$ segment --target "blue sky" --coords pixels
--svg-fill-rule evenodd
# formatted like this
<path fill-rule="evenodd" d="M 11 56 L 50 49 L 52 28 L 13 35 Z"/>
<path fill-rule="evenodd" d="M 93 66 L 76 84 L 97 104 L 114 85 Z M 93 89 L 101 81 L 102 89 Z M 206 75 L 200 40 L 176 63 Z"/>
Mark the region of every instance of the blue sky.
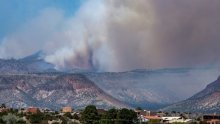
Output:
<path fill-rule="evenodd" d="M 0 39 L 4 37 L 6 35 L 10 33 L 15 31 L 22 25 L 33 17 L 37 15 L 41 10 L 49 7 L 53 7 L 61 9 L 64 11 L 66 16 L 69 16 L 73 14 L 78 10 L 82 3 L 86 1 L 87 0 L 0 0 Z"/>

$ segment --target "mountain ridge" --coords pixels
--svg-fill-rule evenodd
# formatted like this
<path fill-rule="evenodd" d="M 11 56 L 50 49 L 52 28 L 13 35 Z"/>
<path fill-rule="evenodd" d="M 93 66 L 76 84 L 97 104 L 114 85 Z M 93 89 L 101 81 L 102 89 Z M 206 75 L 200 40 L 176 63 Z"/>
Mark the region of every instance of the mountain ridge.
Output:
<path fill-rule="evenodd" d="M 206 88 L 197 93 L 191 97 L 187 99 L 174 104 L 164 108 L 164 109 L 161 110 L 168 111 L 179 111 L 202 112 L 206 112 L 211 113 L 220 112 L 220 77 L 218 77 L 217 80 L 207 85 Z"/>
<path fill-rule="evenodd" d="M 16 108 L 32 106 L 40 107 L 42 108 L 59 109 L 63 106 L 71 106 L 75 108 L 80 108 L 84 107 L 89 104 L 93 104 L 101 108 L 120 107 L 130 107 L 118 100 L 107 94 L 93 83 L 92 81 L 88 80 L 85 76 L 77 74 L 50 75 L 40 74 L 42 75 L 36 74 L 26 74 L 24 75 L 0 75 L 0 103 L 6 103 L 8 106 Z M 8 96 L 5 98 L 3 97 Z"/>
<path fill-rule="evenodd" d="M 105 92 L 106 98 L 102 97 L 103 100 L 108 100 L 110 96 L 114 99 L 119 101 L 131 107 L 140 107 L 151 110 L 156 110 L 160 108 L 171 104 L 185 99 L 191 96 L 201 89 L 209 82 L 215 79 L 217 74 L 215 73 L 210 74 L 210 70 L 213 71 L 213 68 L 209 67 L 203 68 L 171 68 L 151 70 L 149 69 L 138 69 L 129 71 L 121 72 L 99 72 L 90 70 L 76 69 L 58 70 L 54 69 L 54 65 L 45 61 L 44 58 L 45 54 L 40 51 L 32 55 L 19 59 L 10 59 L 8 60 L 0 59 L 0 76 L 8 76 L 7 78 L 17 75 L 24 76 L 22 80 L 26 80 L 26 78 L 31 80 L 31 76 L 38 75 L 39 81 L 35 81 L 36 84 L 40 83 L 44 78 L 44 76 L 52 78 L 53 77 L 72 74 L 79 75 L 83 75 L 85 78 L 94 83 L 94 86 L 97 92 L 100 89 Z M 2 79 L 0 85 L 9 86 L 6 79 Z M 50 93 L 48 92 L 42 91 L 38 97 L 42 97 Z M 26 93 L 15 87 L 15 91 L 21 91 L 20 95 Z M 62 84 L 62 80 L 60 82 L 61 84 L 53 84 L 61 87 L 66 85 Z M 32 92 L 33 92 L 31 85 L 28 89 Z M 219 72 L 218 69 L 214 68 L 214 72 Z M 26 99 L 28 101 L 34 96 Z M 97 100 L 94 104 L 99 103 Z M 66 91 L 62 91 L 63 95 Z M 84 96 L 85 100 L 88 98 Z M 40 87 L 43 89 L 45 87 Z M 88 91 L 91 89 L 87 89 Z M 21 79 L 17 80 L 20 81 Z"/>

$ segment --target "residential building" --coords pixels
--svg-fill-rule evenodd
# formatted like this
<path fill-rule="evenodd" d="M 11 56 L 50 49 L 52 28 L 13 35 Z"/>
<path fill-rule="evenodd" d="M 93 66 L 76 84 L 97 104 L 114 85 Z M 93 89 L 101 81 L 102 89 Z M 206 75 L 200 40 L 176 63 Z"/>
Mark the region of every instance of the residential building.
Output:
<path fill-rule="evenodd" d="M 35 114 L 39 112 L 39 109 L 35 107 L 30 107 L 25 111 L 28 113 L 30 113 Z"/>
<path fill-rule="evenodd" d="M 72 113 L 73 111 L 72 107 L 63 107 L 62 110 L 63 113 Z"/>
<path fill-rule="evenodd" d="M 146 122 L 155 123 L 160 123 L 162 119 L 161 117 L 155 116 L 144 116 Z"/>
<path fill-rule="evenodd" d="M 162 117 L 162 122 L 165 123 L 191 123 L 194 121 L 191 119 L 186 119 L 182 117 Z"/>
<path fill-rule="evenodd" d="M 207 123 L 208 124 L 220 124 L 220 115 L 213 114 L 215 115 L 204 115 L 203 118 L 203 122 Z"/>

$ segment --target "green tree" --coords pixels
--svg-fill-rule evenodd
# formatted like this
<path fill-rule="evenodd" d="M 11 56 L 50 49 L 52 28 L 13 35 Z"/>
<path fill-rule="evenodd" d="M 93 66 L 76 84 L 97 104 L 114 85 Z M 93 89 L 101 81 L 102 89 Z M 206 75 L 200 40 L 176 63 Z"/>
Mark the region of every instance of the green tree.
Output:
<path fill-rule="evenodd" d="M 137 115 L 133 110 L 129 110 L 129 109 L 124 108 L 120 110 L 119 111 L 117 115 L 117 124 L 134 124 L 137 120 Z"/>
<path fill-rule="evenodd" d="M 67 118 L 62 116 L 61 118 L 60 116 L 60 120 L 62 120 L 62 123 L 60 124 L 67 124 L 68 119 Z"/>
<path fill-rule="evenodd" d="M 10 113 L 8 115 L 4 115 L 2 118 L 3 121 L 7 124 L 16 124 L 16 122 L 18 119 L 19 118 L 15 115 Z"/>
<path fill-rule="evenodd" d="M 76 113 L 73 115 L 73 119 L 79 120 L 80 119 L 78 115 Z"/>
<path fill-rule="evenodd" d="M 61 124 L 58 122 L 54 122 L 51 124 Z"/>
<path fill-rule="evenodd" d="M 101 124 L 115 124 L 115 120 L 117 119 L 117 114 L 118 110 L 114 108 L 110 109 L 109 109 L 106 114 L 102 117 Z"/>
<path fill-rule="evenodd" d="M 0 124 L 3 124 L 4 122 L 2 118 L 0 116 Z"/>
<path fill-rule="evenodd" d="M 108 119 L 116 119 L 117 117 L 118 110 L 114 108 L 113 108 L 111 110 L 110 108 L 107 112 L 106 117 Z"/>
<path fill-rule="evenodd" d="M 0 107 L 2 108 L 6 108 L 6 106 L 3 102 L 3 105 L 2 103 Z"/>
<path fill-rule="evenodd" d="M 43 114 L 39 112 L 39 113 L 34 114 L 30 114 L 28 117 L 29 121 L 30 119 L 31 124 L 37 124 L 42 123 L 40 122 L 44 119 L 44 115 Z"/>
<path fill-rule="evenodd" d="M 53 117 L 52 114 L 47 113 L 45 114 L 44 112 L 43 120 L 48 120 L 46 121 L 55 119 L 54 115 Z"/>
<path fill-rule="evenodd" d="M 157 119 L 159 120 L 155 119 L 152 119 L 154 120 L 149 120 L 148 124 L 155 124 L 160 123 L 161 120 Z"/>
<path fill-rule="evenodd" d="M 0 117 L 1 117 L 8 114 L 8 112 L 4 111 L 5 112 L 0 112 Z"/>
<path fill-rule="evenodd" d="M 16 124 L 26 124 L 26 121 L 22 119 L 18 119 L 20 120 L 17 120 Z"/>
<path fill-rule="evenodd" d="M 73 119 L 73 115 L 72 117 L 71 113 L 68 112 L 64 114 L 64 116 L 70 118 L 68 119 Z"/>
<path fill-rule="evenodd" d="M 83 124 L 98 124 L 100 119 L 100 116 L 98 114 L 98 110 L 97 112 L 96 106 L 92 105 L 89 105 L 89 107 L 88 105 L 82 113 L 81 120 Z"/>

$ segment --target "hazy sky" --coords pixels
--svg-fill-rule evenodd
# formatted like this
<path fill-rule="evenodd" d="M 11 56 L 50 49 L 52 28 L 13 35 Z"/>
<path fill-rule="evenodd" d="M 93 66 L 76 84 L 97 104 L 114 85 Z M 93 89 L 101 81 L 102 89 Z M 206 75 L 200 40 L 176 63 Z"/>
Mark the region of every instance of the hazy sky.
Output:
<path fill-rule="evenodd" d="M 44 9 L 49 7 L 53 7 L 58 9 L 62 9 L 65 13 L 64 12 L 65 16 L 70 16 L 74 15 L 74 14 L 85 0 L 9 0 L 1 0 L 0 3 L 0 21 L 1 19 L 0 28 L 0 38 L 1 38 L 8 34 L 13 32 L 20 27 L 24 25 L 32 18 L 35 16 L 36 16 Z"/>
<path fill-rule="evenodd" d="M 212 65 L 219 65 L 220 59 L 220 18 L 219 14 L 220 10 L 220 0 L 9 0 L 0 0 L 0 58 L 21 58 L 31 54 L 40 50 L 46 53 L 45 60 L 55 64 L 57 68 L 77 68 L 94 69 L 102 71 L 120 71 L 141 68 L 158 68 L 181 67 L 200 67 Z"/>

